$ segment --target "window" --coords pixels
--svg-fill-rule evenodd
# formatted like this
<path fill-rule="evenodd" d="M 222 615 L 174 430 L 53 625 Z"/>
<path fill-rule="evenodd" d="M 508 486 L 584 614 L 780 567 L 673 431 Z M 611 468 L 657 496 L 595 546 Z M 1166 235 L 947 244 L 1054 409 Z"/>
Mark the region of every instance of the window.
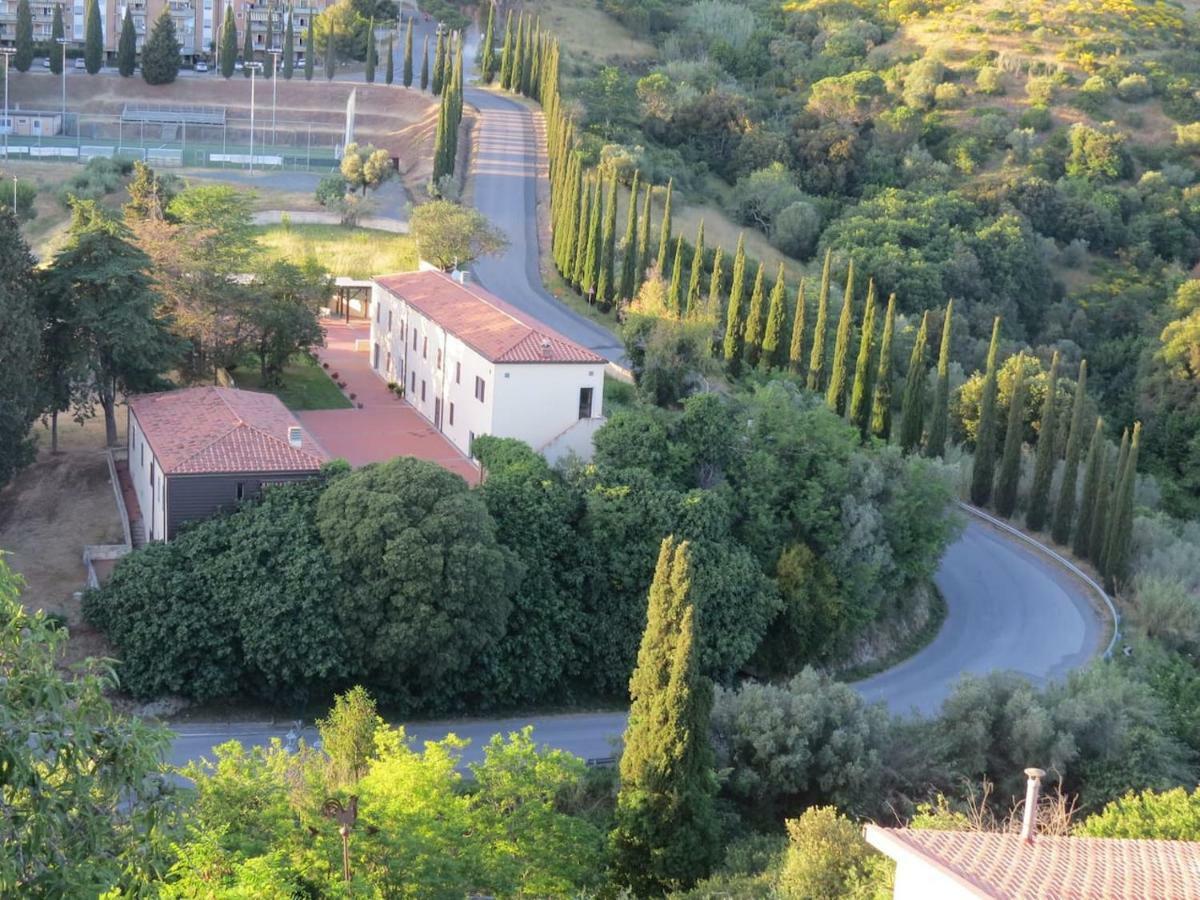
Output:
<path fill-rule="evenodd" d="M 150 468 L 150 477 L 149 479 L 151 488 L 153 488 L 155 484 L 155 473 L 154 466 L 152 461 Z"/>
<path fill-rule="evenodd" d="M 461 384 L 461 362 L 456 362 L 455 379 L 455 384 Z"/>
<path fill-rule="evenodd" d="M 442 368 L 442 350 L 438 348 L 436 355 L 436 367 L 439 372 Z"/>
<path fill-rule="evenodd" d="M 244 498 L 244 490 L 245 486 L 244 482 L 236 482 L 236 497 L 238 501 L 242 501 Z"/>
<path fill-rule="evenodd" d="M 427 335 L 422 341 L 422 357 L 423 359 L 427 358 L 428 342 Z"/>
<path fill-rule="evenodd" d="M 455 406 L 453 402 L 449 402 L 449 425 L 453 426 L 454 422 Z"/>
<path fill-rule="evenodd" d="M 475 434 L 473 431 L 469 431 L 468 448 L 468 455 L 474 458 L 473 449 L 473 445 L 475 438 Z"/>
<path fill-rule="evenodd" d="M 416 387 L 416 374 L 414 371 L 411 375 L 411 384 L 410 393 L 415 395 Z"/>
<path fill-rule="evenodd" d="M 423 379 L 421 382 L 421 400 L 423 403 L 426 399 L 426 381 Z"/>
<path fill-rule="evenodd" d="M 583 419 L 590 418 L 591 414 L 593 398 L 593 387 L 585 387 L 580 389 L 579 400 L 578 418 Z"/>
<path fill-rule="evenodd" d="M 140 447 L 140 465 L 144 467 L 145 463 L 145 446 L 144 441 Z"/>
<path fill-rule="evenodd" d="M 417 343 L 418 339 L 418 335 L 414 327 L 413 340 L 413 349 L 416 350 L 418 345 Z"/>
<path fill-rule="evenodd" d="M 393 327 L 393 311 L 389 308 L 388 317 L 388 331 L 391 332 Z"/>
<path fill-rule="evenodd" d="M 485 397 L 486 385 L 484 379 L 476 375 L 475 381 L 474 394 L 475 398 L 481 402 L 485 402 Z"/>
<path fill-rule="evenodd" d="M 382 309 L 381 304 L 376 304 L 376 322 L 378 325 L 381 321 L 381 311 Z"/>

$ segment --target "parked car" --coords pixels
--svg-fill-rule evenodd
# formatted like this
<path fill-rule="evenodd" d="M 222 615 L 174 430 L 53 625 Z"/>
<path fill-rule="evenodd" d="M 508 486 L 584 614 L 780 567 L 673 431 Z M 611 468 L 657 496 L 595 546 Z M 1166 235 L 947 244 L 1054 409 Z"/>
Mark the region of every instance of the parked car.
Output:
<path fill-rule="evenodd" d="M 234 71 L 243 71 L 244 65 L 241 60 L 237 60 L 234 64 Z"/>
<path fill-rule="evenodd" d="M 84 59 L 80 57 L 74 60 L 74 69 L 86 69 L 86 63 Z"/>
<path fill-rule="evenodd" d="M 49 69 L 51 65 L 49 56 L 42 60 L 42 67 L 48 69 Z"/>
<path fill-rule="evenodd" d="M 204 61 L 199 61 L 194 64 L 194 71 L 199 72 L 208 72 L 209 68 L 208 63 Z"/>

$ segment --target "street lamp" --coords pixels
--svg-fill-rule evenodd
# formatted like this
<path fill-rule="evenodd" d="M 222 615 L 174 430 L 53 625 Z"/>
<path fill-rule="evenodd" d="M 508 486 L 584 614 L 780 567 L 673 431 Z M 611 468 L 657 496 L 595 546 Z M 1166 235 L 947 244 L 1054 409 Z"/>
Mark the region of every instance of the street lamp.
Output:
<path fill-rule="evenodd" d="M 62 48 L 62 66 L 61 70 L 62 76 L 62 130 L 65 135 L 67 122 L 66 113 L 66 77 L 67 73 L 66 58 L 67 45 L 71 42 L 65 38 L 55 38 Z"/>
<path fill-rule="evenodd" d="M 272 123 L 271 127 L 272 145 L 275 144 L 276 136 L 275 126 L 276 124 L 276 96 L 277 78 L 279 57 L 283 53 L 282 48 L 270 48 L 266 51 L 272 58 Z"/>
<path fill-rule="evenodd" d="M 16 51 L 15 47 L 0 47 L 0 52 L 4 57 L 4 154 L 6 161 L 8 157 L 8 136 L 11 129 L 11 123 L 9 117 L 9 105 L 8 80 L 11 58 Z"/>
<path fill-rule="evenodd" d="M 251 88 L 250 130 L 249 174 L 253 175 L 254 135 L 255 113 L 255 75 L 262 68 L 262 64 L 257 62 L 246 61 L 244 67 L 250 70 Z"/>

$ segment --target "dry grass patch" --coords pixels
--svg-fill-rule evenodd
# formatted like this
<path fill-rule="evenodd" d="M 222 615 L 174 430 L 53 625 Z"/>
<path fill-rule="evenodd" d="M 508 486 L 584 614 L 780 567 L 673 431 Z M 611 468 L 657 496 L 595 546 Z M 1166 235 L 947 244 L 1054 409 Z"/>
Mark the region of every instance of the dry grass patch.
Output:
<path fill-rule="evenodd" d="M 597 63 L 641 62 L 654 57 L 655 51 L 653 45 L 637 38 L 615 19 L 603 12 L 593 0 L 530 0 L 522 5 L 524 9 L 540 19 L 543 29 L 547 29 L 559 37 L 564 59 Z M 497 28 L 502 31 L 503 22 Z"/>

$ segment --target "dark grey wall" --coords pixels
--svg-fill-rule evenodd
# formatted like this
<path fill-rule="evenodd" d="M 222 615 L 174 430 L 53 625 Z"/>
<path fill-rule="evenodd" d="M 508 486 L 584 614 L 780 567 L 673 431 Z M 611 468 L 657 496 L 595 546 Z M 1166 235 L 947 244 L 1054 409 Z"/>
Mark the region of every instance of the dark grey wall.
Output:
<path fill-rule="evenodd" d="M 234 508 L 238 501 L 237 486 L 239 482 L 243 484 L 243 500 L 258 496 L 264 483 L 300 481 L 315 476 L 315 472 L 296 473 L 250 473 L 199 475 L 168 475 L 166 490 L 167 518 L 167 540 L 173 539 L 179 526 L 185 523 L 208 518 L 221 510 Z"/>

